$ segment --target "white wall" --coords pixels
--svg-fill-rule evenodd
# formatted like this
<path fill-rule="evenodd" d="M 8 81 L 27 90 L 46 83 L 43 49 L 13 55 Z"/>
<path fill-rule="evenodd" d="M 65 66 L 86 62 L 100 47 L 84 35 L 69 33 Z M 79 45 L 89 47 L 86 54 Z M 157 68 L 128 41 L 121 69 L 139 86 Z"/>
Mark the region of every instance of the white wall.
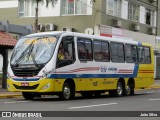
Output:
<path fill-rule="evenodd" d="M 143 42 L 151 44 L 153 47 L 154 48 L 156 48 L 155 44 L 156 40 L 156 36 L 152 35 L 145 34 L 143 33 L 135 32 L 127 30 L 123 30 L 125 31 L 123 32 L 125 37 L 128 37 L 133 39 L 134 40 L 141 42 Z"/>
<path fill-rule="evenodd" d="M 93 5 L 92 0 L 87 0 L 87 15 L 92 15 L 92 9 Z"/>
<path fill-rule="evenodd" d="M 18 7 L 18 0 L 12 0 L 8 1 L 2 0 L 4 1 L 1 0 L 0 3 L 0 8 L 9 8 Z"/>
<path fill-rule="evenodd" d="M 140 18 L 140 23 L 145 24 L 145 7 L 141 6 L 140 7 L 140 16 L 139 20 Z"/>
<path fill-rule="evenodd" d="M 47 9 L 45 2 L 43 5 L 40 5 L 40 15 L 41 17 L 52 16 L 60 16 L 60 1 L 62 0 L 58 0 L 54 7 L 53 7 L 51 3 L 49 5 Z"/>

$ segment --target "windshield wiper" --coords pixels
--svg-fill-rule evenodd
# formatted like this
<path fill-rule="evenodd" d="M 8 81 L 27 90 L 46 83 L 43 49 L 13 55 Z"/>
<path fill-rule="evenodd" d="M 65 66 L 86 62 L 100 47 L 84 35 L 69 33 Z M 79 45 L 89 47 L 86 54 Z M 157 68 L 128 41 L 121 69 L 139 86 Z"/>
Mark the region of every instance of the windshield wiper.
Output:
<path fill-rule="evenodd" d="M 39 68 L 39 65 L 38 65 L 32 52 L 33 52 L 33 43 L 28 53 L 28 57 L 32 56 L 31 57 L 35 66 Z"/>
<path fill-rule="evenodd" d="M 26 57 L 27 53 L 28 50 L 31 49 L 32 45 L 33 46 L 34 39 L 31 44 L 26 48 L 20 56 L 18 60 L 15 62 L 14 66 L 17 67 L 20 61 Z"/>

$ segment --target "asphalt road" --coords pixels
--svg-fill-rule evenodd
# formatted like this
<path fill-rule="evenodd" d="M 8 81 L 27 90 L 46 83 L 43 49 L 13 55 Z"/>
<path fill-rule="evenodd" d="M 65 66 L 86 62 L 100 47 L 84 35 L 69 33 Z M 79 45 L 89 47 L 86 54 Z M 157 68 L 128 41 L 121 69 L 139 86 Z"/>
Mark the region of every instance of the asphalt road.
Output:
<path fill-rule="evenodd" d="M 159 120 L 160 118 L 160 117 L 155 117 L 156 115 L 160 116 L 160 89 L 147 89 L 149 90 L 144 90 L 136 91 L 134 96 L 120 97 L 119 98 L 111 97 L 107 95 L 103 95 L 102 97 L 98 98 L 86 99 L 80 96 L 76 97 L 76 99 L 75 100 L 65 101 L 61 101 L 57 98 L 59 97 L 47 96 L 43 96 L 43 98 L 36 98 L 36 99 L 32 101 L 28 101 L 22 98 L 20 98 L 0 99 L 0 111 L 48 111 L 52 111 L 45 114 L 49 114 L 54 116 L 54 112 L 53 111 L 74 111 L 68 113 L 62 112 L 56 113 L 61 115 L 57 118 L 56 117 L 50 118 L 45 118 L 46 120 L 48 119 L 57 120 L 75 120 L 75 118 L 73 117 L 60 117 L 67 114 L 70 116 L 74 116 L 77 114 L 73 112 L 76 111 L 81 111 L 80 113 L 82 117 L 77 117 L 76 120 L 98 120 L 129 120 Z M 153 113 L 154 117 L 138 117 L 133 117 L 134 115 L 128 118 L 128 117 L 121 117 L 121 115 L 126 113 L 126 116 L 129 116 L 130 112 L 126 112 L 131 110 L 131 115 L 135 113 L 132 111 L 143 111 L 138 113 L 139 116 L 143 113 L 144 115 L 145 111 L 150 111 Z M 105 111 L 116 111 L 110 114 L 113 116 L 115 117 L 108 117 L 107 114 L 109 113 Z M 96 117 L 102 112 L 102 116 L 106 116 L 107 117 Z M 88 112 L 88 113 L 85 111 L 95 111 L 93 112 Z M 122 111 L 122 114 L 119 114 L 120 112 L 117 111 Z M 87 114 L 90 116 L 86 117 L 86 115 Z M 117 118 L 116 115 L 120 115 Z M 40 118 L 43 120 L 44 118 Z M 156 112 L 159 111 L 158 113 Z M 0 120 L 2 119 L 1 117 Z"/>

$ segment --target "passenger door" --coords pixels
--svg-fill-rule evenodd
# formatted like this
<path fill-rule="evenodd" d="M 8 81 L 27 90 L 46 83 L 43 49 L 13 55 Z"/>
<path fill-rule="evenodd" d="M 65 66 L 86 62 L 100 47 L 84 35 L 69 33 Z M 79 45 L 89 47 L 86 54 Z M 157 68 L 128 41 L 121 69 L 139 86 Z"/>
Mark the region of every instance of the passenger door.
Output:
<path fill-rule="evenodd" d="M 57 66 L 55 67 L 59 68 L 69 65 L 73 64 L 75 61 L 75 54 L 74 50 L 75 52 L 74 47 L 74 40 L 72 36 L 67 36 L 63 38 L 62 39 L 62 40 L 59 47 L 57 58 Z"/>

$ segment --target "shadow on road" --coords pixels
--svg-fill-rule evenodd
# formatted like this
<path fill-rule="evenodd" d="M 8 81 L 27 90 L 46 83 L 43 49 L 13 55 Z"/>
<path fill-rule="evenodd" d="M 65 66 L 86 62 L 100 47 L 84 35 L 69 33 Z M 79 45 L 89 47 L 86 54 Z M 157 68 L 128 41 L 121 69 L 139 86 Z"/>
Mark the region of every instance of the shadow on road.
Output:
<path fill-rule="evenodd" d="M 77 96 L 72 100 L 67 100 L 70 101 L 83 100 L 98 99 L 102 99 L 107 98 L 108 100 L 114 98 L 117 100 L 119 99 L 123 99 L 125 97 L 127 98 L 125 99 L 129 98 L 133 98 L 137 96 L 137 97 L 141 96 L 148 95 L 147 93 L 139 93 L 141 94 L 136 94 L 133 96 L 129 96 L 116 97 L 112 97 L 108 95 L 102 95 L 98 97 L 92 96 L 94 97 L 86 98 L 81 96 Z M 60 100 L 57 96 L 44 96 L 42 97 L 37 97 L 33 100 L 32 101 L 48 102 L 50 101 L 53 102 L 59 102 L 64 100 Z"/>

